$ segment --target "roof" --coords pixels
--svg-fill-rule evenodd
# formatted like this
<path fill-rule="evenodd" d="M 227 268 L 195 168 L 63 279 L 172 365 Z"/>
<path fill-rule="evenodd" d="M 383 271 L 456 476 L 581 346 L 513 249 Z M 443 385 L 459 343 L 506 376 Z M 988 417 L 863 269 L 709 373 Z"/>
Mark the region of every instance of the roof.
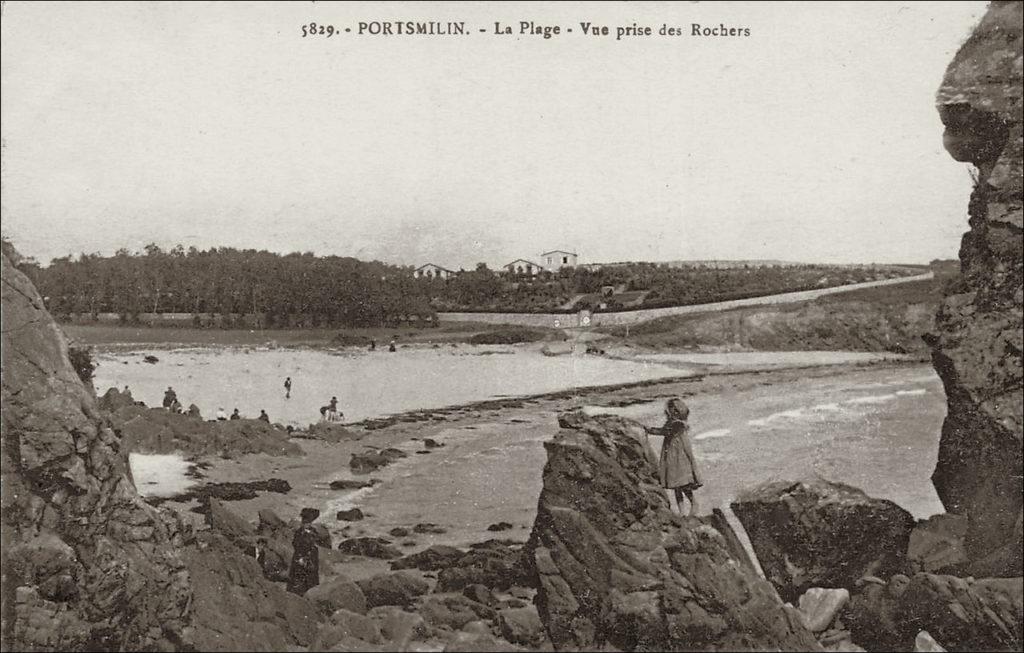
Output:
<path fill-rule="evenodd" d="M 418 271 L 428 267 L 432 267 L 449 272 L 455 272 L 452 270 L 436 264 L 431 263 L 427 263 L 415 269 Z"/>
<path fill-rule="evenodd" d="M 503 267 L 507 267 L 516 263 L 522 262 L 523 263 L 527 263 L 533 266 L 539 268 L 543 267 L 538 264 L 533 262 L 525 259 L 516 259 L 502 266 Z"/>
<path fill-rule="evenodd" d="M 550 250 L 552 251 L 545 252 L 541 254 L 541 256 L 545 256 L 548 254 L 556 253 L 560 253 L 569 254 L 573 256 L 577 256 L 579 255 L 574 252 L 563 250 Z"/>

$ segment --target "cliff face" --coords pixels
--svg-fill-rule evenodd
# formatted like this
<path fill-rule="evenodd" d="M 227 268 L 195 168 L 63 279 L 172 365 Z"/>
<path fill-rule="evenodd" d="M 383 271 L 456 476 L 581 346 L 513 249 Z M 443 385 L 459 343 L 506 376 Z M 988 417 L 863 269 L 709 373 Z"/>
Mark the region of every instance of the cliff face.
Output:
<path fill-rule="evenodd" d="M 2 256 L 2 441 L 0 445 L 0 471 L 2 475 L 2 583 L 3 647 L 8 650 L 142 649 L 179 647 L 188 635 L 192 597 L 187 570 L 178 552 L 184 536 L 179 524 L 141 501 L 131 481 L 122 443 L 97 411 L 95 398 L 82 384 L 68 360 L 66 342 L 29 280 Z"/>
<path fill-rule="evenodd" d="M 934 366 L 944 382 L 948 405 L 933 482 L 948 512 L 967 515 L 970 521 L 966 545 L 974 575 L 1021 575 L 1022 455 L 1022 280 L 1022 44 L 1021 32 L 1022 8 L 1021 2 L 993 2 L 984 18 L 950 64 L 938 94 L 938 109 L 946 129 L 944 143 L 954 159 L 975 164 L 979 177 L 969 203 L 970 229 L 963 237 L 960 253 L 962 275 L 937 313 L 936 333 L 930 337 Z"/>

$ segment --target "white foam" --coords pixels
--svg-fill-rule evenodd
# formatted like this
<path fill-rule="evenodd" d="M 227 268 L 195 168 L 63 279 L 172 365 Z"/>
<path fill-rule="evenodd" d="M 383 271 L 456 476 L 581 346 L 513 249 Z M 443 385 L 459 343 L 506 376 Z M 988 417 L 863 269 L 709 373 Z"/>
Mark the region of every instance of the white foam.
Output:
<path fill-rule="evenodd" d="M 879 404 L 886 403 L 895 399 L 897 394 L 891 394 L 877 395 L 871 395 L 863 397 L 859 397 L 847 400 L 843 403 L 852 404 Z"/>
<path fill-rule="evenodd" d="M 924 388 L 915 388 L 917 389 L 906 390 L 902 390 L 896 391 L 895 395 L 902 396 L 914 396 L 927 394 L 928 390 Z"/>
<path fill-rule="evenodd" d="M 701 440 L 710 438 L 714 438 L 727 436 L 731 434 L 731 430 L 723 428 L 724 429 L 717 429 L 704 432 L 694 436 L 694 440 Z"/>
<path fill-rule="evenodd" d="M 836 412 L 841 410 L 841 409 L 838 403 L 826 403 L 824 404 L 819 404 L 811 407 L 810 411 L 821 412 Z"/>
<path fill-rule="evenodd" d="M 152 496 L 167 497 L 182 493 L 196 482 L 185 475 L 191 464 L 178 454 L 151 454 L 129 453 L 129 464 L 135 484 L 140 496 Z"/>
<path fill-rule="evenodd" d="M 804 416 L 804 408 L 798 408 L 772 414 L 764 418 L 761 418 L 747 421 L 749 426 L 764 426 L 773 421 L 780 419 L 797 419 Z"/>

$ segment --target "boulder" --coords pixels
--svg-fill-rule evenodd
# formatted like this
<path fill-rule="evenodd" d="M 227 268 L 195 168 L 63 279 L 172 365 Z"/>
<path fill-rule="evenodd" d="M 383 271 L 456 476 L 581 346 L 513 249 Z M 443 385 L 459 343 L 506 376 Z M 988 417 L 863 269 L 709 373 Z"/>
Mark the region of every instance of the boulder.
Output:
<path fill-rule="evenodd" d="M 495 540 L 490 540 L 484 543 L 474 544 L 471 550 L 441 570 L 438 576 L 438 591 L 459 591 L 470 585 L 479 584 L 492 589 L 506 590 L 514 584 L 523 582 L 523 556 L 521 543 L 508 543 Z"/>
<path fill-rule="evenodd" d="M 331 489 L 338 490 L 355 490 L 373 486 L 381 482 L 377 479 L 358 480 L 356 479 L 341 479 L 339 480 L 331 481 L 329 485 Z"/>
<path fill-rule="evenodd" d="M 860 490 L 843 484 L 817 479 L 803 482 L 770 482 L 741 494 L 732 505 L 732 510 L 744 527 L 766 576 L 775 586 L 784 600 L 793 601 L 811 587 L 836 588 L 853 588 L 864 575 L 888 575 L 903 571 L 906 562 L 904 555 L 915 521 L 909 513 L 891 501 L 870 497 Z"/>
<path fill-rule="evenodd" d="M 364 514 L 359 507 L 347 510 L 341 510 L 336 513 L 336 519 L 340 521 L 359 521 L 364 519 Z"/>
<path fill-rule="evenodd" d="M 946 649 L 936 642 L 927 631 L 921 631 L 915 638 L 913 651 L 916 653 L 945 653 Z"/>
<path fill-rule="evenodd" d="M 547 639 L 546 633 L 535 606 L 526 606 L 521 608 L 505 609 L 498 611 L 498 626 L 502 636 L 510 642 L 532 648 L 541 647 Z"/>
<path fill-rule="evenodd" d="M 379 606 L 393 606 L 408 607 L 420 596 L 427 593 L 429 589 L 429 584 L 417 575 L 406 571 L 381 574 L 356 582 L 366 598 L 367 607 L 371 608 Z"/>
<path fill-rule="evenodd" d="M 1022 575 L 1024 481 L 1022 474 L 1024 411 L 1024 279 L 1022 196 L 1022 5 L 1018 2 L 994 2 L 950 63 L 937 95 L 938 113 L 945 127 L 944 144 L 954 160 L 973 163 L 978 175 L 967 207 L 969 228 L 959 244 L 961 276 L 949 286 L 936 318 L 934 332 L 927 337 L 934 366 L 943 383 L 948 406 L 932 481 L 947 512 L 966 516 L 969 521 L 964 543 L 970 575 L 1007 577 Z"/>
<path fill-rule="evenodd" d="M 315 605 L 325 615 L 329 615 L 340 609 L 364 615 L 367 611 L 366 599 L 362 591 L 357 584 L 342 575 L 309 589 L 304 596 Z"/>
<path fill-rule="evenodd" d="M 617 416 L 589 416 L 576 412 L 559 415 L 560 431 L 546 443 L 547 457 L 535 523 L 525 551 L 533 586 L 538 586 L 536 602 L 540 618 L 554 647 L 559 650 L 614 648 L 621 650 L 821 650 L 813 635 L 803 626 L 794 610 L 783 605 L 772 586 L 731 557 L 723 535 L 699 518 L 681 518 L 672 512 L 648 453 L 642 425 Z"/>
<path fill-rule="evenodd" d="M 919 521 L 912 531 L 909 539 L 907 556 L 913 570 L 934 573 L 961 568 L 967 565 L 968 561 L 964 544 L 969 524 L 967 517 L 960 515 L 942 514 L 933 516 L 926 520 Z"/>
<path fill-rule="evenodd" d="M 496 615 L 494 609 L 470 599 L 460 594 L 432 594 L 425 597 L 417 610 L 427 623 L 433 626 L 451 630 L 459 630 L 470 622 L 480 620 L 493 620 Z"/>
<path fill-rule="evenodd" d="M 464 588 L 462 594 L 467 598 L 481 604 L 493 607 L 498 602 L 492 591 L 484 585 L 474 584 Z"/>
<path fill-rule="evenodd" d="M 208 510 L 205 515 L 205 521 L 210 527 L 232 540 L 239 540 L 250 539 L 255 535 L 256 531 L 253 526 L 226 507 L 222 502 L 216 499 L 209 499 Z"/>
<path fill-rule="evenodd" d="M 487 528 L 488 531 L 494 532 L 498 532 L 512 529 L 514 525 L 508 522 L 501 521 L 490 525 Z"/>
<path fill-rule="evenodd" d="M 404 651 L 408 649 L 411 642 L 421 641 L 427 637 L 428 631 L 424 620 L 421 615 L 403 610 L 393 606 L 377 606 L 367 614 L 377 622 L 390 650 Z"/>
<path fill-rule="evenodd" d="M 460 549 L 445 545 L 434 545 L 417 553 L 394 560 L 391 564 L 391 568 L 395 570 L 406 569 L 418 569 L 424 571 L 436 571 L 445 569 L 457 563 L 467 553 Z"/>
<path fill-rule="evenodd" d="M 369 650 L 366 645 L 379 645 L 384 641 L 377 622 L 363 615 L 341 609 L 333 613 L 328 620 L 320 628 L 310 647 L 312 651 L 352 650 Z"/>
<path fill-rule="evenodd" d="M 798 605 L 798 611 L 803 622 L 810 631 L 817 633 L 827 630 L 840 612 L 846 605 L 850 598 L 850 592 L 844 588 L 835 589 L 811 588 L 800 597 Z"/>
<path fill-rule="evenodd" d="M 402 557 L 402 553 L 398 549 L 391 545 L 390 541 L 383 538 L 371 537 L 359 537 L 343 540 L 337 547 L 339 551 L 347 554 L 388 560 Z"/>
<path fill-rule="evenodd" d="M 442 651 L 454 653 L 470 653 L 477 652 L 482 653 L 520 651 L 524 649 L 494 636 L 486 625 L 480 622 L 471 622 L 461 631 L 454 633 Z"/>
<path fill-rule="evenodd" d="M 363 474 L 375 471 L 391 462 L 392 460 L 379 453 L 373 452 L 368 452 L 364 453 L 352 453 L 349 465 L 353 473 Z"/>
<path fill-rule="evenodd" d="M 412 529 L 414 533 L 421 534 L 446 534 L 448 530 L 434 523 L 417 523 Z"/>

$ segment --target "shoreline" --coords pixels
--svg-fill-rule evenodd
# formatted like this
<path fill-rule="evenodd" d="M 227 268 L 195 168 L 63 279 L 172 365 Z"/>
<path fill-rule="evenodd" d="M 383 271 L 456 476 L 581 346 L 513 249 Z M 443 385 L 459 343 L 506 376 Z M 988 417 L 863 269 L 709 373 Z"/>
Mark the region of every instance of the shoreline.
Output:
<path fill-rule="evenodd" d="M 526 446 L 535 460 L 542 444 L 558 430 L 557 415 L 564 411 L 590 406 L 613 411 L 622 409 L 652 426 L 660 415 L 639 405 L 679 395 L 696 405 L 697 421 L 714 418 L 715 406 L 727 406 L 732 398 L 774 395 L 773 390 L 797 392 L 802 388 L 825 384 L 837 378 L 882 378 L 889 372 L 920 368 L 922 379 L 934 374 L 924 363 L 904 361 L 877 362 L 749 371 L 739 371 L 574 389 L 521 398 L 505 398 L 417 411 L 342 426 L 352 435 L 336 443 L 308 437 L 292 437 L 305 455 L 275 457 L 264 454 L 249 454 L 230 459 L 209 456 L 188 458 L 189 462 L 202 468 L 202 478 L 190 490 L 212 483 L 249 483 L 281 478 L 291 485 L 289 493 L 261 492 L 254 498 L 230 502 L 229 507 L 243 518 L 255 522 L 259 510 L 270 509 L 288 520 L 304 507 L 313 505 L 322 511 L 320 520 L 332 534 L 335 546 L 344 537 L 384 537 L 409 553 L 434 544 L 464 546 L 494 537 L 525 540 L 532 522 L 530 494 L 539 491 L 540 467 L 503 481 L 489 473 L 481 477 L 468 474 L 464 455 L 454 462 L 445 456 L 456 449 L 506 438 L 475 455 L 509 455 L 508 463 L 496 462 L 500 471 L 523 460 L 516 446 Z M 347 465 L 352 455 L 387 448 L 403 449 L 409 457 L 370 473 L 356 474 Z M 396 527 L 408 528 L 420 522 L 439 524 L 448 532 L 419 534 L 406 538 L 393 538 L 387 533 Z M 202 518 L 191 511 L 198 502 L 159 501 L 203 529 Z M 373 487 L 353 490 L 331 490 L 330 481 L 345 479 L 379 480 Z M 378 561 L 358 559 L 344 564 L 344 574 L 360 577 L 364 570 L 379 569 Z M 698 442 L 710 464 L 716 464 L 716 447 L 729 446 L 727 438 L 710 438 Z M 339 522 L 333 512 L 358 506 L 365 514 L 363 521 Z M 429 503 L 416 488 L 423 481 L 440 493 Z M 502 521 L 513 524 L 513 529 L 495 534 L 486 527 Z M 422 441 L 429 437 L 442 445 L 423 454 Z M 461 514 L 469 495 L 475 496 L 472 515 Z M 695 433 L 710 427 L 694 426 Z"/>

